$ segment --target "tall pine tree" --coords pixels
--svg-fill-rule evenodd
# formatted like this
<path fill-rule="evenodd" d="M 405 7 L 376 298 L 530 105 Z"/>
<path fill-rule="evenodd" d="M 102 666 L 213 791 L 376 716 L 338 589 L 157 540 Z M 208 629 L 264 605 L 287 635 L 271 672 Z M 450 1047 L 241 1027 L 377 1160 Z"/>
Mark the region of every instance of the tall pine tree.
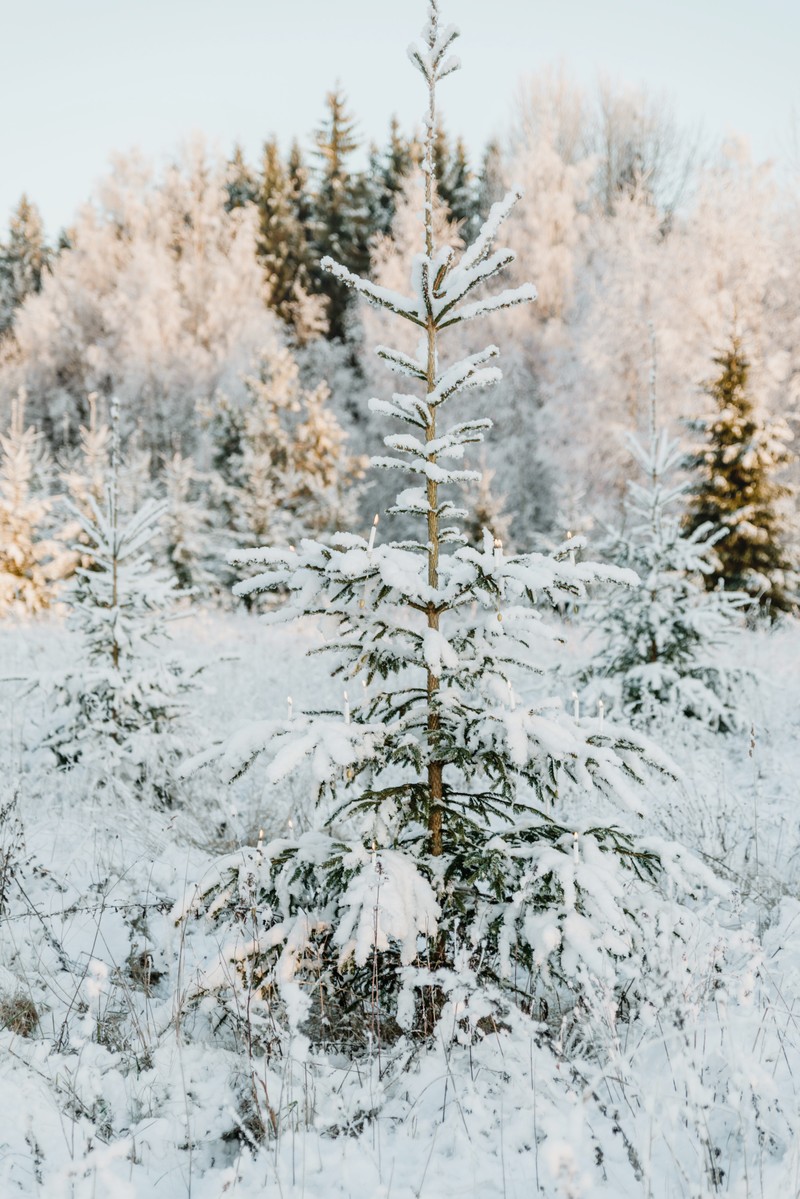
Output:
<path fill-rule="evenodd" d="M 388 143 L 382 150 L 374 146 L 370 155 L 369 192 L 370 231 L 372 235 L 390 233 L 399 196 L 419 157 L 419 148 L 414 141 L 404 138 L 397 117 L 391 117 Z"/>
<path fill-rule="evenodd" d="M 315 174 L 313 227 L 313 250 L 318 261 L 329 255 L 356 272 L 367 270 L 369 262 L 368 194 L 364 177 L 351 170 L 350 161 L 359 144 L 354 121 L 348 112 L 343 92 L 338 88 L 326 96 L 327 116 L 315 135 L 317 166 Z M 327 302 L 328 336 L 333 340 L 347 340 L 348 320 L 352 305 L 351 296 L 346 286 L 336 277 L 323 273 L 318 277 L 317 286 Z"/>
<path fill-rule="evenodd" d="M 255 195 L 259 216 L 257 242 L 257 254 L 264 268 L 268 292 L 268 304 L 293 331 L 297 341 L 302 343 L 315 333 L 323 332 L 325 324 L 319 301 L 312 300 L 310 293 L 312 283 L 309 272 L 310 254 L 306 228 L 303 224 L 296 181 L 282 160 L 277 141 L 271 138 L 264 146 L 261 172 Z"/>
<path fill-rule="evenodd" d="M 690 532 L 706 524 L 726 530 L 726 535 L 716 543 L 716 568 L 706 575 L 706 587 L 745 592 L 770 614 L 795 610 L 798 602 L 797 566 L 789 552 L 789 529 L 785 508 L 793 492 L 777 475 L 793 459 L 786 445 L 792 436 L 785 421 L 760 416 L 748 390 L 749 367 L 739 336 L 733 335 L 729 348 L 714 359 L 721 372 L 706 390 L 714 402 L 714 412 L 691 423 L 690 427 L 704 439 L 688 463 L 695 480 L 686 520 Z"/>
<path fill-rule="evenodd" d="M 8 240 L 0 249 L 0 335 L 10 329 L 14 321 L 15 312 L 28 295 L 39 292 L 50 260 L 50 252 L 46 244 L 43 224 L 37 207 L 23 194 L 11 217 Z"/>
<path fill-rule="evenodd" d="M 237 144 L 234 148 L 233 156 L 229 162 L 226 183 L 227 198 L 225 207 L 227 211 L 243 207 L 255 200 L 257 192 L 257 186 L 255 178 L 251 169 L 245 158 L 243 148 Z"/>

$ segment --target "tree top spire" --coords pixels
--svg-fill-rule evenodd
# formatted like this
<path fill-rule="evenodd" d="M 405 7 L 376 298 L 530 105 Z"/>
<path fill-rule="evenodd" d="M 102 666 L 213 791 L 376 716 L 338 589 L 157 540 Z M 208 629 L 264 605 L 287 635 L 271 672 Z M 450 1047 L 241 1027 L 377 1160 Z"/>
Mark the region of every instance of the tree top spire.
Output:
<path fill-rule="evenodd" d="M 448 54 L 448 50 L 459 35 L 459 30 L 455 25 L 441 26 L 438 0 L 430 0 L 428 21 L 421 33 L 421 41 L 412 43 L 408 49 L 410 59 L 425 78 L 429 86 L 461 67 L 460 60 L 456 55 Z"/>

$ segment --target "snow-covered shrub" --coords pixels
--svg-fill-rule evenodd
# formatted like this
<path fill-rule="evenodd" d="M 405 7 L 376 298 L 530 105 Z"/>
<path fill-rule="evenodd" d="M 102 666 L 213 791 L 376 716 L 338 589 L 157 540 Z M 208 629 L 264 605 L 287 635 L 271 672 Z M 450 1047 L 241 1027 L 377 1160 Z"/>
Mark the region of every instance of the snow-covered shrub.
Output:
<path fill-rule="evenodd" d="M 176 767 L 187 746 L 181 723 L 194 682 L 179 656 L 170 652 L 167 622 L 174 615 L 178 595 L 175 579 L 153 565 L 147 548 L 156 536 L 166 508 L 165 502 L 149 501 L 128 516 L 119 512 L 116 454 L 114 450 L 105 502 L 101 507 L 90 494 L 86 496 L 89 516 L 76 507 L 71 512 L 83 535 L 82 551 L 90 562 L 77 570 L 71 590 L 64 597 L 70 609 L 68 625 L 75 636 L 76 648 L 71 665 L 59 676 L 49 680 L 48 712 L 40 740 L 66 769 L 80 763 L 89 768 L 103 785 L 139 795 L 153 794 L 160 802 L 173 803 L 180 789 Z"/>
<path fill-rule="evenodd" d="M 663 719 L 690 717 L 716 731 L 730 731 L 743 725 L 740 703 L 744 674 L 721 665 L 719 651 L 734 635 L 742 607 L 749 603 L 748 595 L 706 589 L 705 578 L 714 570 L 715 548 L 726 532 L 704 523 L 689 533 L 682 522 L 686 485 L 670 481 L 683 459 L 679 443 L 653 427 L 648 445 L 630 437 L 630 451 L 643 476 L 643 482 L 630 481 L 623 528 L 614 531 L 603 549 L 616 565 L 636 571 L 642 584 L 622 593 L 617 589 L 597 598 L 588 609 L 599 634 L 599 649 L 584 675 L 584 699 L 592 710 L 601 703 L 607 712 L 643 727 Z"/>
<path fill-rule="evenodd" d="M 162 480 L 166 502 L 160 537 L 161 558 L 165 559 L 174 575 L 178 587 L 194 594 L 209 594 L 218 588 L 219 582 L 214 573 L 213 553 L 219 539 L 211 510 L 202 500 L 201 494 L 208 481 L 198 471 L 193 460 L 176 453 L 163 464 Z"/>

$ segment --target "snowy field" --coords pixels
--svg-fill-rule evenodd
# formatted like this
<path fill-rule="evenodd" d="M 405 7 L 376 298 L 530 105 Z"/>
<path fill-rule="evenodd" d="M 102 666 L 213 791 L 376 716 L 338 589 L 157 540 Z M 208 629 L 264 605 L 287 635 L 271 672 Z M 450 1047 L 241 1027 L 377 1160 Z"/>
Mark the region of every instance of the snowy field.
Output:
<path fill-rule="evenodd" d="M 219 857 L 308 822 L 312 789 L 295 776 L 286 786 L 266 787 L 258 767 L 230 788 L 204 771 L 189 806 L 173 811 L 90 796 L 79 768 L 60 774 L 46 754 L 29 751 L 40 718 L 41 692 L 11 681 L 0 688 L 2 843 L 0 854 L 0 1039 L 0 1194 L 62 1199 L 289 1195 L 336 1199 L 546 1196 L 669 1199 L 722 1195 L 774 1199 L 800 1194 L 800 933 L 797 733 L 800 707 L 800 629 L 791 621 L 772 632 L 747 632 L 738 637 L 730 657 L 757 674 L 746 701 L 754 730 L 725 736 L 666 729 L 661 742 L 686 775 L 654 810 L 655 832 L 680 840 L 698 853 L 716 879 L 692 904 L 692 925 L 653 939 L 652 1002 L 633 1005 L 601 991 L 570 1008 L 568 996 L 554 994 L 539 1021 L 492 1028 L 482 1039 L 461 1044 L 457 1035 L 427 1044 L 369 1036 L 350 1054 L 311 1035 L 277 1030 L 269 1053 L 256 1053 L 211 998 L 207 978 L 224 955 L 214 928 L 200 919 L 179 920 L 185 897 L 212 874 Z M 173 628 L 175 642 L 194 664 L 207 666 L 190 721 L 195 749 L 238 728 L 246 719 L 285 713 L 288 693 L 299 708 L 340 701 L 341 691 L 307 650 L 320 642 L 318 631 L 272 628 L 253 616 L 208 611 L 188 617 Z M 0 675 L 44 678 L 63 664 L 72 644 L 57 616 L 45 621 L 0 625 Z M 574 665 L 587 650 L 573 623 L 563 654 Z"/>

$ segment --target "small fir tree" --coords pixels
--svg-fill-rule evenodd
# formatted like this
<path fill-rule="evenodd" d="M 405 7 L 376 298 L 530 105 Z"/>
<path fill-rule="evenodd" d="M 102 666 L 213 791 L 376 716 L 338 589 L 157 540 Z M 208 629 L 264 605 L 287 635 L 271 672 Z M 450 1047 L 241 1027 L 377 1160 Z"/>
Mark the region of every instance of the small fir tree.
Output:
<path fill-rule="evenodd" d="M 88 515 L 90 499 L 98 504 L 102 503 L 107 483 L 110 463 L 111 433 L 109 425 L 98 416 L 98 393 L 91 393 L 87 399 L 89 415 L 88 424 L 80 427 L 77 451 L 68 455 L 62 469 L 61 476 L 71 502 Z"/>
<path fill-rule="evenodd" d="M 215 553 L 218 537 L 211 510 L 201 500 L 208 481 L 197 470 L 192 458 L 176 453 L 164 462 L 161 476 L 166 502 L 159 538 L 162 560 L 166 559 L 178 588 L 183 592 L 206 596 L 218 588 L 218 581 L 214 569 Z"/>
<path fill-rule="evenodd" d="M 748 391 L 749 366 L 739 338 L 734 336 L 728 349 L 714 360 L 720 368 L 720 376 L 707 388 L 716 408 L 711 414 L 689 424 L 705 441 L 687 463 L 695 478 L 685 524 L 690 532 L 707 525 L 723 529 L 727 534 L 715 544 L 715 568 L 705 575 L 706 587 L 745 592 L 772 615 L 795 610 L 799 599 L 796 566 L 788 551 L 789 529 L 784 507 L 794 492 L 776 476 L 792 459 L 787 445 L 792 435 L 784 420 L 760 417 Z"/>
<path fill-rule="evenodd" d="M 53 499 L 43 492 L 49 465 L 41 434 L 24 425 L 24 395 L 19 394 L 13 402 L 11 424 L 6 434 L 0 436 L 0 616 L 15 612 L 36 613 L 49 607 L 57 596 L 60 582 L 69 571 L 72 559 L 63 542 L 52 534 Z"/>
<path fill-rule="evenodd" d="M 237 911 L 253 912 L 245 946 L 238 935 L 228 957 L 256 1000 L 278 994 L 296 1022 L 307 1014 L 312 992 L 323 995 L 325 1012 L 366 1003 L 378 1021 L 382 1012 L 417 1033 L 429 1032 L 450 998 L 448 1034 L 479 1035 L 481 1019 L 511 1003 L 526 1009 L 543 971 L 576 980 L 584 969 L 607 977 L 636 943 L 636 905 L 651 903 L 650 891 L 636 883 L 659 867 L 655 845 L 637 845 L 647 748 L 635 734 L 566 711 L 552 694 L 526 702 L 518 689 L 527 672 L 542 670 L 536 646 L 558 636 L 539 610 L 582 594 L 585 583 L 620 572 L 571 559 L 570 553 L 507 555 L 489 531 L 478 549 L 466 545 L 447 489 L 478 478 L 458 465 L 467 446 L 479 442 L 491 422 L 481 419 L 442 425 L 445 406 L 499 380 L 494 345 L 447 365 L 441 358 L 443 333 L 468 321 L 536 299 L 530 284 L 477 300 L 470 296 L 511 263 L 513 253 L 493 247 L 502 221 L 519 197 L 513 192 L 493 208 L 478 238 L 457 261 L 453 248 L 436 246 L 433 233 L 433 159 L 437 84 L 459 66 L 450 49 L 458 31 L 440 24 L 438 0 L 430 0 L 428 24 L 410 54 L 427 87 L 424 224 L 409 295 L 379 287 L 329 258 L 322 266 L 364 298 L 416 327 L 422 339 L 415 355 L 383 347 L 379 356 L 414 391 L 371 402 L 375 412 L 400 421 L 407 431 L 384 439 L 390 453 L 374 460 L 376 466 L 411 477 L 390 512 L 418 521 L 419 537 L 394 543 L 341 532 L 328 545 L 309 538 L 293 549 L 264 548 L 238 557 L 261 572 L 236 588 L 241 596 L 269 593 L 284 598 L 288 617 L 312 617 L 330 630 L 324 646 L 346 688 L 339 711 L 289 712 L 251 727 L 195 759 L 195 767 L 219 758 L 233 777 L 264 753 L 273 784 L 308 761 L 319 788 L 318 826 L 220 864 L 219 882 L 198 891 L 188 907 L 237 928 Z"/>
<path fill-rule="evenodd" d="M 603 705 L 606 712 L 644 727 L 670 716 L 694 718 L 715 731 L 730 731 L 741 726 L 738 700 L 743 679 L 742 672 L 721 667 L 714 653 L 729 642 L 747 595 L 705 588 L 705 580 L 713 573 L 715 548 L 725 533 L 705 523 L 689 532 L 682 523 L 686 484 L 672 481 L 682 461 L 681 445 L 656 426 L 654 369 L 651 379 L 651 425 L 647 444 L 629 437 L 629 449 L 644 478 L 642 482 L 629 481 L 625 526 L 614 532 L 604 548 L 612 563 L 635 571 L 642 583 L 627 593 L 611 592 L 588 606 L 592 622 L 600 634 L 600 650 L 583 676 L 585 702 L 591 707 Z"/>
<path fill-rule="evenodd" d="M 71 591 L 64 597 L 70 608 L 68 626 L 81 646 L 65 673 L 51 682 L 42 744 L 53 752 L 61 766 L 68 769 L 82 763 L 104 788 L 138 798 L 150 795 L 170 806 L 180 795 L 177 764 L 187 750 L 181 723 L 194 682 L 178 655 L 170 652 L 167 627 L 178 598 L 175 581 L 162 570 L 154 569 L 148 548 L 156 537 L 167 504 L 150 500 L 127 517 L 120 510 L 118 494 L 118 451 L 116 421 L 112 418 L 112 449 L 108 484 L 103 505 L 87 496 L 89 515 L 76 506 L 71 512 L 83 535 L 91 563 L 78 569 Z"/>

